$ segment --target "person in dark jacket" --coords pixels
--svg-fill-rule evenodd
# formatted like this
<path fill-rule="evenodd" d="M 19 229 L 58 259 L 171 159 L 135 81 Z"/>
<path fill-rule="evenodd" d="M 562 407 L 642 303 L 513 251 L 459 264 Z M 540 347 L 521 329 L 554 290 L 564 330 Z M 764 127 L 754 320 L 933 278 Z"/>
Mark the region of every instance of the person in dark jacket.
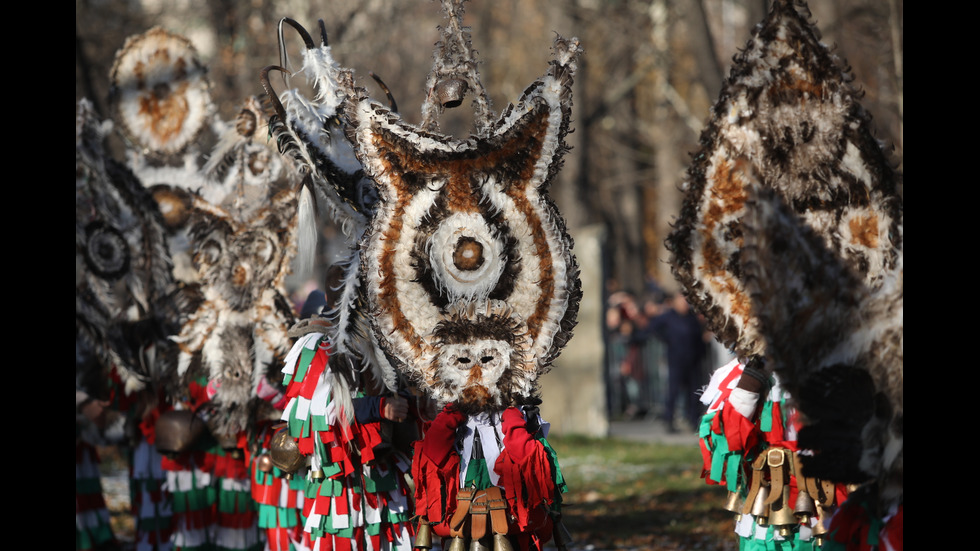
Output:
<path fill-rule="evenodd" d="M 669 306 L 659 305 L 652 302 L 647 304 L 645 310 L 650 319 L 643 331 L 663 341 L 666 347 L 668 370 L 668 382 L 665 403 L 664 420 L 671 432 L 675 431 L 674 418 L 678 399 L 683 395 L 684 407 L 684 418 L 695 428 L 701 416 L 700 405 L 694 394 L 702 383 L 702 363 L 707 351 L 704 328 L 696 313 L 689 306 L 683 295 L 677 294 L 668 301 Z"/>

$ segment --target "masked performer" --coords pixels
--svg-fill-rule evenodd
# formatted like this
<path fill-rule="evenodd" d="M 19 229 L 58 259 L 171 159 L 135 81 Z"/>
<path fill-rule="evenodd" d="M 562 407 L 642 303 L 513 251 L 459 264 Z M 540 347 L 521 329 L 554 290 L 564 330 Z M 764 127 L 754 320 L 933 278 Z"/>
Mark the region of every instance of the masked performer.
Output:
<path fill-rule="evenodd" d="M 445 2 L 449 21 L 437 49 L 421 129 L 403 122 L 398 115 L 368 99 L 363 90 L 349 87 L 345 107 L 354 149 L 365 171 L 377 184 L 379 201 L 362 245 L 360 279 L 378 345 L 393 367 L 438 401 L 447 404 L 415 448 L 413 472 L 421 531 L 452 538 L 453 550 L 470 542 L 499 548 L 540 549 L 550 539 L 560 514 L 561 474 L 535 407 L 537 378 L 548 370 L 572 332 L 581 293 L 578 272 L 563 221 L 546 193 L 559 168 L 570 117 L 571 81 L 579 48 L 576 40 L 557 39 L 549 72 L 530 86 L 519 101 L 493 122 L 468 39 L 461 27 L 461 3 Z M 476 135 L 465 141 L 436 133 L 435 114 L 445 107 L 459 104 L 466 89 L 475 91 Z M 429 544 L 421 534 L 419 545 Z"/>
<path fill-rule="evenodd" d="M 843 266 L 874 290 L 898 264 L 902 230 L 901 200 L 897 192 L 901 178 L 873 136 L 869 119 L 838 60 L 821 42 L 804 3 L 786 0 L 777 2 L 744 50 L 739 54 L 702 138 L 703 148 L 689 172 L 690 183 L 676 228 L 668 240 L 674 272 L 692 305 L 704 315 L 711 330 L 741 359 L 717 371 L 702 398 L 709 409 L 700 429 L 707 481 L 725 484 L 730 491 L 729 509 L 740 515 L 736 528 L 743 549 L 808 549 L 822 544 L 832 546 L 841 534 L 827 533 L 828 509 L 845 497 L 842 484 L 866 480 L 819 468 L 820 444 L 799 439 L 806 431 L 796 413 L 810 387 L 791 374 L 805 372 L 806 361 L 791 369 L 778 360 L 777 340 L 815 358 L 834 341 L 812 321 L 822 309 L 817 305 L 785 318 L 778 329 L 771 322 L 775 305 L 759 306 L 758 297 L 791 288 L 800 276 L 775 278 L 753 271 L 760 246 L 750 245 L 751 228 L 745 220 L 757 214 L 761 191 L 790 206 L 794 216 L 831 252 L 827 266 Z M 797 250 L 786 238 L 767 243 L 773 254 L 787 258 Z M 809 281 L 824 267 L 810 266 Z M 871 397 L 855 403 L 871 404 Z"/>

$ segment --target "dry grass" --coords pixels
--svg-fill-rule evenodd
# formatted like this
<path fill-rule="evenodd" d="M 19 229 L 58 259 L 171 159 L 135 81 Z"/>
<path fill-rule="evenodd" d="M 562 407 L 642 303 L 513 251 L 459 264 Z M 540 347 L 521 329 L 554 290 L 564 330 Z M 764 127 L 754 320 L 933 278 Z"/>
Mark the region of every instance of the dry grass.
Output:
<path fill-rule="evenodd" d="M 630 442 L 611 439 L 551 438 L 570 490 L 565 496 L 565 522 L 574 537 L 576 549 L 712 550 L 725 551 L 737 549 L 737 544 L 732 532 L 733 521 L 730 514 L 722 509 L 724 491 L 716 486 L 707 486 L 700 477 L 701 460 L 697 447 Z"/>

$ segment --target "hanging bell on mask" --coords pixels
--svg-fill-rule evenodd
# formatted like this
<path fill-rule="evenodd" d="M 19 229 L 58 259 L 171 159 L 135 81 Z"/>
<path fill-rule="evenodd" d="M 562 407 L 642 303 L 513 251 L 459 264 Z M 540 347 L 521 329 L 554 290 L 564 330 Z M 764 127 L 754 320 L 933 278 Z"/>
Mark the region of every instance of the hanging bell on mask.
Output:
<path fill-rule="evenodd" d="M 462 537 L 453 537 L 448 548 L 448 551 L 467 551 L 466 540 Z"/>
<path fill-rule="evenodd" d="M 757 524 L 761 526 L 768 526 L 769 507 L 766 504 L 769 494 L 769 488 L 766 486 L 762 486 L 759 490 L 753 503 L 751 513 L 756 519 Z"/>
<path fill-rule="evenodd" d="M 438 101 L 445 108 L 454 108 L 460 106 L 467 91 L 468 85 L 466 81 L 458 78 L 451 78 L 438 83 L 435 90 Z"/>
<path fill-rule="evenodd" d="M 432 548 L 432 532 L 430 523 L 424 518 L 419 518 L 417 534 L 415 540 L 414 549 L 423 549 L 427 550 Z"/>
<path fill-rule="evenodd" d="M 493 551 L 514 551 L 510 541 L 506 534 L 494 533 L 493 538 Z"/>
<path fill-rule="evenodd" d="M 491 551 L 491 548 L 488 544 L 490 539 L 486 538 L 473 538 L 470 544 L 469 551 Z"/>
<path fill-rule="evenodd" d="M 793 529 L 799 522 L 796 516 L 789 505 L 790 488 L 789 485 L 783 485 L 782 497 L 770 505 L 769 522 L 772 526 L 776 527 L 780 536 L 787 538 L 792 534 Z"/>

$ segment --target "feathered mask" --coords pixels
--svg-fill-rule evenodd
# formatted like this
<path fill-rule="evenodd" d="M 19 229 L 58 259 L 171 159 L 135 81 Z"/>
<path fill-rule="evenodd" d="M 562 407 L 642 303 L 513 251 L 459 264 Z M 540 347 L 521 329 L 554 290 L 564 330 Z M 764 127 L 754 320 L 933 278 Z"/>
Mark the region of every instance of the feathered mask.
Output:
<path fill-rule="evenodd" d="M 873 135 L 869 116 L 860 106 L 839 61 L 820 43 L 805 4 L 779 0 L 735 63 L 689 173 L 691 179 L 679 222 L 668 241 L 673 255 L 673 269 L 693 304 L 705 314 L 713 331 L 742 358 L 765 356 L 767 369 L 776 371 L 789 391 L 805 425 L 799 435 L 799 446 L 810 451 L 803 459 L 804 475 L 842 482 L 861 482 L 876 478 L 885 506 L 902 502 L 903 456 L 903 205 L 898 189 L 902 179 Z"/>
<path fill-rule="evenodd" d="M 272 365 L 278 365 L 288 349 L 287 330 L 294 320 L 283 288 L 295 250 L 299 179 L 267 143 L 265 123 L 269 116 L 256 98 L 246 98 L 237 117 L 229 124 L 216 118 L 204 69 L 187 39 L 156 28 L 129 39 L 117 54 L 112 74 L 114 108 L 128 135 L 140 148 L 129 153 L 137 178 L 152 191 L 167 228 L 173 252 L 186 256 L 183 285 L 173 294 L 178 311 L 169 313 L 179 333 L 170 337 L 176 348 L 165 359 L 173 369 L 169 376 L 172 393 L 185 393 L 188 381 L 202 376 L 208 380 L 214 433 L 233 437 L 246 428 L 259 402 L 255 392 Z M 198 135 L 211 129 L 218 140 L 204 163 Z"/>
<path fill-rule="evenodd" d="M 860 279 L 874 286 L 895 263 L 901 240 L 901 203 L 897 190 L 901 178 L 873 135 L 869 116 L 861 106 L 840 61 L 822 44 L 805 5 L 785 0 L 776 3 L 743 52 L 738 55 L 701 140 L 702 146 L 689 170 L 688 188 L 676 227 L 667 240 L 673 272 L 684 288 L 690 303 L 705 315 L 709 328 L 742 358 L 764 353 L 764 344 L 758 332 L 756 312 L 744 286 L 738 253 L 743 244 L 742 222 L 749 188 L 755 185 L 771 188 L 803 218 Z"/>
<path fill-rule="evenodd" d="M 330 76 L 316 80 L 321 106 L 291 112 L 288 103 L 271 126 L 282 130 L 278 140 L 298 158 L 308 158 L 310 172 L 327 181 L 340 198 L 357 197 L 351 188 L 362 175 L 376 186 L 377 203 L 364 210 L 348 199 L 344 202 L 369 217 L 349 265 L 342 299 L 334 320 L 355 308 L 369 323 L 377 360 L 395 367 L 440 401 L 455 402 L 468 411 L 495 410 L 524 402 L 535 393 L 537 376 L 547 371 L 572 333 L 581 294 L 578 272 L 564 223 L 546 192 L 560 166 L 570 119 L 572 76 L 580 49 L 576 40 L 557 39 L 550 72 L 530 86 L 519 101 L 493 122 L 484 100 L 476 121 L 480 134 L 463 141 L 434 132 L 431 119 L 421 128 L 407 123 L 392 109 L 370 100 L 365 90 L 355 87 L 350 71 L 331 72 L 332 60 L 324 56 L 325 69 L 303 68 L 309 74 Z M 337 118 L 328 113 L 335 88 L 342 94 L 344 127 L 362 171 L 346 168 L 321 144 L 337 140 Z M 472 62 L 456 73 L 455 84 L 464 81 L 485 100 Z M 442 48 L 449 40 L 470 44 L 451 23 L 436 51 L 470 52 L 470 48 Z M 437 111 L 432 105 L 447 79 L 431 77 L 427 116 Z M 321 125 L 308 130 L 299 123 L 315 114 Z M 341 326 L 335 337 L 341 350 L 350 331 Z M 435 75 L 443 73 L 447 62 L 437 53 Z M 313 44 L 302 31 L 309 51 Z M 292 106 L 302 102 L 290 96 Z"/>

